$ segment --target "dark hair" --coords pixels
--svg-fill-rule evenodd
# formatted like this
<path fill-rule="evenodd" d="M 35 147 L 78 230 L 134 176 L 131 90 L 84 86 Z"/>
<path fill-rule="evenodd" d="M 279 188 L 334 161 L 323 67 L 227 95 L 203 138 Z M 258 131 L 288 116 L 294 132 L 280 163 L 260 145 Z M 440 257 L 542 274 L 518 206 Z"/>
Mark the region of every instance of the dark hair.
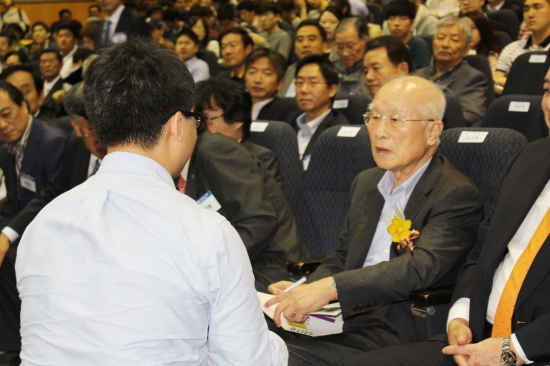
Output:
<path fill-rule="evenodd" d="M 296 34 L 302 28 L 307 26 L 311 26 L 316 27 L 320 34 L 323 41 L 323 42 L 327 42 L 327 37 L 326 30 L 319 24 L 318 20 L 311 19 L 307 19 L 300 22 L 300 23 L 296 29 Z"/>
<path fill-rule="evenodd" d="M 23 93 L 19 91 L 16 87 L 9 83 L 4 80 L 0 80 L 0 90 L 7 92 L 12 102 L 13 102 L 19 106 L 25 101 Z"/>
<path fill-rule="evenodd" d="M 407 0 L 393 0 L 386 6 L 386 20 L 393 16 L 404 16 L 408 17 L 412 22 L 415 18 L 416 14 L 416 6 L 414 2 Z"/>
<path fill-rule="evenodd" d="M 162 6 L 157 4 L 150 4 L 152 5 L 148 5 L 146 9 L 146 15 L 147 17 L 151 17 L 151 16 L 154 12 L 161 11 L 162 11 Z"/>
<path fill-rule="evenodd" d="M 147 17 L 146 22 L 149 27 L 150 32 L 151 32 L 155 29 L 163 29 L 164 27 L 161 21 L 158 20 L 153 18 L 148 18 Z"/>
<path fill-rule="evenodd" d="M 47 48 L 48 49 L 44 49 L 39 53 L 38 60 L 40 60 L 43 54 L 51 53 L 56 55 L 57 60 L 62 64 L 63 64 L 63 59 L 60 53 L 57 51 L 56 50 Z"/>
<path fill-rule="evenodd" d="M 72 12 L 68 9 L 61 9 L 58 14 L 59 14 L 59 18 L 63 18 L 62 17 L 64 13 L 68 13 L 72 15 Z"/>
<path fill-rule="evenodd" d="M 88 118 L 87 117 L 84 100 L 84 84 L 85 83 L 81 82 L 73 86 L 68 92 L 67 92 L 63 101 L 63 105 L 68 115 L 72 118 L 76 116 Z"/>
<path fill-rule="evenodd" d="M 11 31 L 14 36 L 17 40 L 19 40 L 24 37 L 25 33 L 25 32 L 19 24 L 15 23 L 11 23 L 6 26 L 6 30 Z"/>
<path fill-rule="evenodd" d="M 388 35 L 386 36 L 380 36 L 372 39 L 367 42 L 365 48 L 365 53 L 380 48 L 385 48 L 389 60 L 394 66 L 398 66 L 400 63 L 405 62 L 408 64 L 409 70 L 412 73 L 414 70 L 414 66 L 411 55 L 410 51 L 406 45 L 398 38 L 394 36 Z"/>
<path fill-rule="evenodd" d="M 5 59 L 6 61 L 9 57 L 13 55 L 17 55 L 21 64 L 28 65 L 30 64 L 30 60 L 27 54 L 23 49 L 18 49 L 20 50 L 12 51 L 8 52 L 5 57 Z"/>
<path fill-rule="evenodd" d="M 224 119 L 226 123 L 231 124 L 238 122 L 243 122 L 243 139 L 249 138 L 250 133 L 251 115 L 252 101 L 250 95 L 242 84 L 228 78 L 212 78 L 197 83 L 197 110 L 211 109 L 216 106 L 223 109 Z"/>
<path fill-rule="evenodd" d="M 92 24 L 88 23 L 82 28 L 81 32 L 81 36 L 83 37 L 87 37 L 93 40 L 94 36 L 94 32 L 96 27 L 97 27 L 97 24 Z"/>
<path fill-rule="evenodd" d="M 208 23 L 202 18 L 194 18 L 190 23 L 190 30 L 194 26 L 199 22 L 201 22 L 203 27 L 205 30 L 205 35 L 202 41 L 200 39 L 199 42 L 199 48 L 204 50 L 207 46 L 210 40 L 209 27 Z"/>
<path fill-rule="evenodd" d="M 95 4 L 93 4 L 88 7 L 88 11 L 93 8 L 94 8 L 94 7 L 98 9 L 98 13 L 101 13 L 102 10 L 100 6 Z"/>
<path fill-rule="evenodd" d="M 280 7 L 282 11 L 295 12 L 296 8 L 296 6 L 294 2 L 294 0 L 281 0 L 277 1 L 277 3 Z"/>
<path fill-rule="evenodd" d="M 255 11 L 257 12 L 258 7 L 255 2 L 256 1 L 250 0 L 246 0 L 241 2 L 237 5 L 237 10 L 240 11 L 240 10 Z"/>
<path fill-rule="evenodd" d="M 245 64 L 247 69 L 257 60 L 261 58 L 268 58 L 272 65 L 275 69 L 277 73 L 277 80 L 279 81 L 285 76 L 286 68 L 287 61 L 283 55 L 276 51 L 264 48 L 260 48 L 251 52 L 246 59 Z"/>
<path fill-rule="evenodd" d="M 493 28 L 490 22 L 487 18 L 483 13 L 470 12 L 465 14 L 465 16 L 469 17 L 474 23 L 479 32 L 480 36 L 480 41 L 476 48 L 476 53 L 481 55 L 488 56 L 491 51 L 498 54 L 502 51 L 502 47 L 500 45 L 497 41 L 494 35 Z"/>
<path fill-rule="evenodd" d="M 322 17 L 323 13 L 328 12 L 332 14 L 340 21 L 341 21 L 344 19 L 344 15 L 342 13 L 340 8 L 336 6 L 330 5 L 329 5 L 320 13 L 319 20 L 320 22 L 321 15 Z"/>
<path fill-rule="evenodd" d="M 236 18 L 235 13 L 234 6 L 229 4 L 225 4 L 220 6 L 217 12 L 217 20 L 221 22 L 227 20 L 232 21 Z"/>
<path fill-rule="evenodd" d="M 174 8 L 169 7 L 163 11 L 162 18 L 163 21 L 172 21 L 179 20 L 179 16 L 177 12 Z"/>
<path fill-rule="evenodd" d="M 10 46 L 15 42 L 16 42 L 16 38 L 15 37 L 11 31 L 1 31 L 0 33 L 0 37 L 3 37 L 7 39 Z"/>
<path fill-rule="evenodd" d="M 95 53 L 95 52 L 86 48 L 78 48 L 73 55 L 73 62 L 76 63 L 80 61 L 84 61 L 85 60 L 90 56 Z"/>
<path fill-rule="evenodd" d="M 38 21 L 34 23 L 31 29 L 32 29 L 33 32 L 36 26 L 40 26 L 44 28 L 45 29 L 47 33 L 51 31 L 50 30 L 49 26 L 45 23 L 41 21 Z"/>
<path fill-rule="evenodd" d="M 338 8 L 344 19 L 345 18 L 352 17 L 351 10 L 351 6 L 348 0 L 334 0 L 330 1 L 330 6 Z M 343 11 L 345 7 L 346 11 Z"/>
<path fill-rule="evenodd" d="M 349 28 L 349 27 L 353 27 L 358 35 L 359 39 L 363 39 L 369 36 L 368 29 L 367 25 L 359 18 L 353 17 L 349 18 L 346 18 L 342 20 L 338 26 L 335 31 L 335 35 Z"/>
<path fill-rule="evenodd" d="M 43 89 L 43 82 L 41 76 L 35 72 L 33 70 L 30 66 L 22 65 L 15 65 L 5 69 L 0 75 L 0 80 L 5 80 L 15 73 L 18 72 L 24 72 L 29 73 L 32 77 L 36 91 L 39 95 Z"/>
<path fill-rule="evenodd" d="M 281 8 L 278 4 L 266 2 L 257 7 L 256 14 L 258 15 L 267 14 L 265 13 L 271 12 L 275 15 L 280 15 L 281 13 Z"/>
<path fill-rule="evenodd" d="M 315 55 L 311 54 L 299 60 L 296 67 L 295 78 L 297 78 L 298 74 L 302 67 L 311 64 L 315 64 L 319 66 L 321 73 L 325 79 L 328 85 L 338 85 L 339 81 L 338 72 L 333 64 L 328 60 L 326 56 L 322 55 Z"/>
<path fill-rule="evenodd" d="M 84 93 L 87 115 L 100 142 L 107 147 L 125 144 L 135 144 L 147 150 L 153 149 L 157 145 L 165 123 L 178 111 L 191 111 L 195 103 L 195 88 L 192 76 L 175 52 L 159 47 L 149 40 L 136 38 L 112 46 L 104 50 L 91 64 L 85 75 L 85 86 Z"/>
<path fill-rule="evenodd" d="M 58 26 L 57 27 L 57 33 L 58 33 L 62 30 L 68 30 L 72 33 L 74 38 L 80 38 L 80 35 L 78 30 L 73 24 L 69 23 L 70 24 L 61 24 Z"/>
<path fill-rule="evenodd" d="M 253 46 L 253 40 L 245 29 L 241 27 L 232 27 L 219 34 L 218 39 L 220 46 L 224 37 L 229 34 L 237 34 L 241 36 L 242 41 L 245 48 L 249 46 Z"/>
<path fill-rule="evenodd" d="M 178 39 L 183 36 L 186 36 L 191 39 L 191 41 L 197 45 L 199 45 L 200 42 L 197 35 L 189 28 L 184 28 L 176 35 L 175 39 L 176 43 Z"/>

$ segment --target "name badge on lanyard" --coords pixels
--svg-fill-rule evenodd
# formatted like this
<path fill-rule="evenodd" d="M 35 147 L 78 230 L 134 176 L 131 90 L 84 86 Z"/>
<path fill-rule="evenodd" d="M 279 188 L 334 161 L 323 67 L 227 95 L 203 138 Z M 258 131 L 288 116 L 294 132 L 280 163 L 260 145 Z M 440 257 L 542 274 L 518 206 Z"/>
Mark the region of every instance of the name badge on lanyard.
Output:
<path fill-rule="evenodd" d="M 20 173 L 20 186 L 24 188 L 31 191 L 31 192 L 36 193 L 36 183 L 35 178 L 31 176 L 24 173 Z"/>
<path fill-rule="evenodd" d="M 221 207 L 221 206 L 210 190 L 209 190 L 201 197 L 196 201 L 203 208 L 217 212 Z"/>

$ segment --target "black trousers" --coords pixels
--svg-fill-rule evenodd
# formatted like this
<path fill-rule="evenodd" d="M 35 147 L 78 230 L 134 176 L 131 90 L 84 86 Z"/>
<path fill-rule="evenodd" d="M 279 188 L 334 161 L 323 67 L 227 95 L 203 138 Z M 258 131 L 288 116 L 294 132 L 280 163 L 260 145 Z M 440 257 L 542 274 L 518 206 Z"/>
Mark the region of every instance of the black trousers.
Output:
<path fill-rule="evenodd" d="M 0 351 L 12 351 L 17 352 L 21 350 L 20 325 L 20 319 L 21 303 L 16 285 L 15 264 L 15 256 L 9 257 L 7 255 L 0 269 Z"/>

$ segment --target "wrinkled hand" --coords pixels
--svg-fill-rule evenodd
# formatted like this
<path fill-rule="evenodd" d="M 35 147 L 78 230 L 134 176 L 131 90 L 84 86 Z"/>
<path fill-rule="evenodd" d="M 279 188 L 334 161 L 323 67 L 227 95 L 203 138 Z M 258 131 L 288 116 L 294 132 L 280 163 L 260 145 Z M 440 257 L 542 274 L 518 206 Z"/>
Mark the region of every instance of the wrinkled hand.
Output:
<path fill-rule="evenodd" d="M 279 281 L 279 282 L 272 284 L 268 287 L 268 291 L 272 294 L 274 295 L 278 295 L 281 293 L 293 284 L 293 282 L 289 281 Z"/>
<path fill-rule="evenodd" d="M 0 266 L 2 265 L 4 258 L 10 246 L 10 239 L 3 233 L 1 233 L 0 236 Z"/>
<path fill-rule="evenodd" d="M 281 313 L 288 321 L 295 322 L 304 322 L 308 317 L 309 313 L 317 311 L 326 305 L 331 301 L 337 299 L 338 295 L 336 290 L 332 285 L 334 277 L 330 277 L 308 284 L 304 284 L 297 287 L 288 292 L 281 292 L 275 297 L 267 302 L 265 306 L 268 307 L 274 304 L 279 304 L 276 309 L 273 319 L 278 328 L 281 326 Z M 280 282 L 270 286 L 271 287 L 280 284 Z"/>
<path fill-rule="evenodd" d="M 55 104 L 59 105 L 59 104 L 63 103 L 63 101 L 65 96 L 65 92 L 64 90 L 60 90 L 55 92 L 52 94 L 52 100 L 53 100 Z"/>

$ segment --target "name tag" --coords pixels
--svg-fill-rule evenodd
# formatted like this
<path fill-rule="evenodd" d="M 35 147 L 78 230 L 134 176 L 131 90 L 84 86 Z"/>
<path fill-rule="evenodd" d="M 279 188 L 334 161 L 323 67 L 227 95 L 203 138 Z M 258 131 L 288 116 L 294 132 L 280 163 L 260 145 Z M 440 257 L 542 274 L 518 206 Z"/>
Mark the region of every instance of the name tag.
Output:
<path fill-rule="evenodd" d="M 341 127 L 337 135 L 339 137 L 345 137 L 352 138 L 356 137 L 361 128 L 362 127 L 351 127 L 347 126 L 345 127 Z"/>
<path fill-rule="evenodd" d="M 203 208 L 217 212 L 221 207 L 221 206 L 210 190 L 207 192 L 201 197 L 196 201 Z"/>
<path fill-rule="evenodd" d="M 545 63 L 547 58 L 547 55 L 541 54 L 532 54 L 529 59 L 529 63 Z"/>
<path fill-rule="evenodd" d="M 485 139 L 489 132 L 487 131 L 463 131 L 460 136 L 458 140 L 458 143 L 483 143 Z"/>
<path fill-rule="evenodd" d="M 127 36 L 126 33 L 122 32 L 118 32 L 120 33 L 115 33 L 112 38 L 112 43 L 119 43 L 123 42 L 127 40 Z"/>
<path fill-rule="evenodd" d="M 36 185 L 35 178 L 23 173 L 21 173 L 20 176 L 20 186 L 24 188 L 31 191 L 31 192 L 36 193 Z"/>
<path fill-rule="evenodd" d="M 348 107 L 349 101 L 348 99 L 343 99 L 345 100 L 335 100 L 333 103 L 333 108 L 336 109 L 343 109 Z"/>
<path fill-rule="evenodd" d="M 508 110 L 512 112 L 528 112 L 530 107 L 530 102 L 525 102 L 513 101 L 509 103 L 509 108 Z"/>
<path fill-rule="evenodd" d="M 250 126 L 250 131 L 255 132 L 264 132 L 269 124 L 269 122 L 252 122 Z"/>

